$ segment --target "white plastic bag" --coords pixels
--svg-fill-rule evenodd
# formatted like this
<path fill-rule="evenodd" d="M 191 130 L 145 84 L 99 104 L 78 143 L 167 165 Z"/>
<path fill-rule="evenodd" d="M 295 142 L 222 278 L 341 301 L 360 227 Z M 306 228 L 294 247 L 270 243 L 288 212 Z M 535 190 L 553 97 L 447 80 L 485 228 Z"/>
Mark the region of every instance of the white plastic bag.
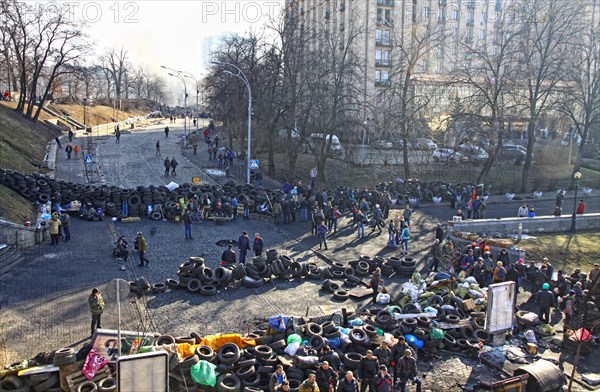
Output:
<path fill-rule="evenodd" d="M 291 344 L 287 345 L 284 351 L 286 353 L 293 357 L 296 353 L 298 351 L 300 344 L 297 342 L 292 342 Z"/>
<path fill-rule="evenodd" d="M 377 296 L 377 303 L 382 304 L 389 304 L 391 300 L 390 295 L 386 293 L 379 293 Z"/>
<path fill-rule="evenodd" d="M 534 331 L 530 329 L 526 331 L 525 330 L 524 335 L 528 343 L 532 343 L 536 344 L 537 342 Z"/>

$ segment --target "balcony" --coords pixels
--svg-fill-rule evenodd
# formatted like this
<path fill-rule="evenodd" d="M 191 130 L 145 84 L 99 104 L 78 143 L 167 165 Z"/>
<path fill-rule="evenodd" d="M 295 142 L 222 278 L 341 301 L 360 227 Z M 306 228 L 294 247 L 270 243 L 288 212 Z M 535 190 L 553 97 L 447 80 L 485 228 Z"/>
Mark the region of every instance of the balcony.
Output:
<path fill-rule="evenodd" d="M 391 40 L 388 40 L 376 39 L 375 44 L 377 45 L 375 46 L 391 47 L 392 45 L 392 44 Z"/>
<path fill-rule="evenodd" d="M 379 86 L 386 87 L 391 86 L 391 80 L 387 79 L 386 80 L 382 79 L 375 79 L 375 86 Z"/>
<path fill-rule="evenodd" d="M 382 6 L 389 6 L 393 7 L 395 5 L 395 1 L 393 0 L 377 0 L 377 5 Z"/>
<path fill-rule="evenodd" d="M 341 3 L 343 4 L 340 4 L 339 9 L 340 13 L 341 12 L 345 11 L 345 3 Z"/>
<path fill-rule="evenodd" d="M 375 66 L 378 67 L 391 67 L 392 65 L 392 64 L 391 60 L 387 59 L 382 59 L 380 60 L 375 60 Z"/>

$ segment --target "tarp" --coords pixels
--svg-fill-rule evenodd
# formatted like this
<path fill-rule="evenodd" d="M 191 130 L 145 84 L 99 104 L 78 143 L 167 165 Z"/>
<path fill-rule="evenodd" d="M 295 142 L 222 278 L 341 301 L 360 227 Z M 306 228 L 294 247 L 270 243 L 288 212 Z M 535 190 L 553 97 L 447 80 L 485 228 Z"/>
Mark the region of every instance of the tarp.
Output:
<path fill-rule="evenodd" d="M 238 334 L 222 334 L 218 335 L 209 335 L 202 338 L 201 344 L 211 347 L 211 348 L 216 351 L 225 344 L 231 342 L 236 344 L 240 347 L 243 348 L 247 346 L 256 346 L 256 340 L 249 338 L 244 338 Z"/>
<path fill-rule="evenodd" d="M 589 341 L 593 340 L 593 336 L 592 335 L 588 330 L 583 328 L 578 329 L 573 335 L 574 340 L 578 341 Z"/>

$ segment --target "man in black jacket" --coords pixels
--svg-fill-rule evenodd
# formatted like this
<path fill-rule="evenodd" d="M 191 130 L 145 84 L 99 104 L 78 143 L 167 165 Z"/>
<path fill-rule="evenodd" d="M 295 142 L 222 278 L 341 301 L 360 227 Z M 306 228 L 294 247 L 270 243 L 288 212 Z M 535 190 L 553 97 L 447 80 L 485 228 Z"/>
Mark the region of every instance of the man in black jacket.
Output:
<path fill-rule="evenodd" d="M 397 370 L 399 375 L 400 381 L 400 392 L 406 392 L 406 383 L 411 379 L 415 385 L 416 383 L 416 392 L 421 392 L 421 381 L 418 377 L 418 370 L 417 366 L 416 361 L 412 356 L 412 351 L 408 349 L 405 351 L 405 355 L 400 359 L 397 365 Z"/>
<path fill-rule="evenodd" d="M 361 385 L 360 392 L 365 392 L 368 386 L 370 392 L 375 392 L 374 380 L 379 370 L 379 362 L 377 357 L 373 356 L 373 352 L 370 350 L 368 350 L 365 357 L 364 355 L 359 362 L 358 373 L 358 378 Z"/>
<path fill-rule="evenodd" d="M 338 372 L 340 369 L 341 362 L 339 356 L 335 351 L 331 350 L 329 346 L 325 346 L 322 351 L 322 355 L 320 358 L 321 361 L 324 362 L 326 361 L 329 365 L 329 367 L 333 369 L 334 371 Z"/>
<path fill-rule="evenodd" d="M 555 306 L 555 298 L 553 294 L 549 291 L 550 287 L 548 283 L 544 283 L 542 286 L 542 289 L 535 294 L 535 303 L 539 306 L 538 315 L 540 320 L 549 325 L 550 319 L 550 308 Z"/>
<path fill-rule="evenodd" d="M 397 337 L 397 342 L 392 348 L 392 355 L 394 366 L 394 385 L 396 385 L 397 379 L 399 374 L 397 369 L 399 362 L 405 354 L 406 350 L 412 350 L 411 348 L 405 340 L 404 336 L 401 335 Z M 416 359 L 416 353 L 413 353 L 412 357 Z"/>
<path fill-rule="evenodd" d="M 321 366 L 317 369 L 316 374 L 316 382 L 318 386 L 320 391 L 328 392 L 330 390 L 330 386 L 335 386 L 337 383 L 337 373 L 330 367 L 328 361 L 322 361 Z"/>

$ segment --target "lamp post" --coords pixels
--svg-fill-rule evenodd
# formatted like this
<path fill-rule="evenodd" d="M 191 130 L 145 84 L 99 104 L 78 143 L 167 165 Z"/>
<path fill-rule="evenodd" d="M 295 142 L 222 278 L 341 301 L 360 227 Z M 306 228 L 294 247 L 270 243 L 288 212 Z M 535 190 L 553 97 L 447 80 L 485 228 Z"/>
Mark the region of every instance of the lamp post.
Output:
<path fill-rule="evenodd" d="M 222 71 L 236 77 L 243 81 L 247 88 L 248 92 L 248 123 L 247 146 L 247 184 L 250 184 L 250 170 L 251 148 L 251 128 L 252 106 L 252 93 L 250 84 L 246 76 L 239 67 L 233 64 L 226 62 L 216 61 L 211 62 L 215 64 L 227 65 L 237 70 L 237 74 L 227 70 Z"/>
<path fill-rule="evenodd" d="M 196 84 L 196 130 L 200 129 L 199 128 L 199 113 L 200 115 L 199 108 L 199 93 L 200 93 L 198 80 L 197 79 L 194 75 L 188 72 L 184 71 L 178 71 L 184 76 L 182 77 L 190 78 L 194 80 Z"/>
<path fill-rule="evenodd" d="M 187 128 L 187 87 L 184 78 L 180 72 L 172 68 L 167 67 L 161 65 L 161 68 L 169 70 L 174 72 L 174 74 L 170 73 L 168 74 L 171 76 L 179 78 L 182 82 L 184 86 L 184 142 L 187 142 L 188 131 Z"/>
<path fill-rule="evenodd" d="M 580 172 L 573 173 L 573 177 L 575 181 L 575 189 L 574 202 L 574 206 L 572 214 L 570 232 L 575 233 L 576 231 L 576 217 L 577 201 L 577 197 L 579 184 L 579 180 L 582 176 Z"/>

